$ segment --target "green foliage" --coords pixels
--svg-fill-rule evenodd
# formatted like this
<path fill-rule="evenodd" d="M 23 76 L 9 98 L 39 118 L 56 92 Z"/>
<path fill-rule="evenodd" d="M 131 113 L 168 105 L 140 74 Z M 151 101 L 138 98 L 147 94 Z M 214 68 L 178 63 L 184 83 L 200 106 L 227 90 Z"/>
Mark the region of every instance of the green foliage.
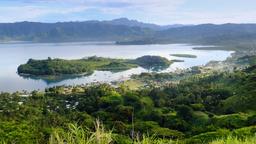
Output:
<path fill-rule="evenodd" d="M 252 66 L 256 65 L 256 56 L 254 55 L 250 56 L 249 55 L 245 56 L 238 58 L 237 63 L 240 64 L 247 65 L 245 64 Z"/>
<path fill-rule="evenodd" d="M 25 98 L 23 93 L 18 92 L 13 94 L 5 93 L 0 93 L 0 136 L 2 141 L 8 143 L 47 143 L 51 137 L 51 143 L 63 143 L 67 139 L 75 143 L 81 141 L 85 142 L 91 138 L 96 139 L 96 134 L 92 136 L 96 131 L 93 122 L 98 118 L 104 122 L 105 126 L 104 131 L 100 128 L 105 140 L 114 143 L 171 143 L 170 139 L 183 143 L 194 143 L 198 144 L 203 143 L 210 142 L 217 139 L 226 138 L 229 134 L 242 140 L 252 136 L 256 133 L 255 126 L 255 78 L 256 75 L 254 66 L 247 69 L 230 73 L 225 72 L 221 73 L 203 74 L 199 74 L 183 80 L 178 83 L 165 86 L 132 90 L 122 87 L 115 88 L 107 84 L 98 84 L 87 86 L 65 87 L 62 86 L 49 88 L 42 92 L 34 91 Z M 90 60 L 97 61 L 101 61 L 101 59 L 93 56 Z M 69 123 L 78 125 L 70 126 Z M 105 128 L 112 131 L 106 131 Z"/>
<path fill-rule="evenodd" d="M 212 119 L 212 123 L 217 126 L 223 128 L 234 129 L 242 127 L 246 125 L 247 123 L 247 115 L 240 113 L 238 114 L 224 115 L 215 117 Z"/>
<path fill-rule="evenodd" d="M 80 75 L 78 74 L 88 75 L 92 74 L 95 70 L 110 71 L 116 72 L 117 71 L 122 71 L 126 70 L 140 66 L 149 69 L 157 67 L 164 67 L 164 68 L 168 67 L 171 63 L 165 58 L 158 56 L 146 56 L 140 57 L 134 60 L 124 59 L 115 59 L 105 58 L 93 56 L 86 59 L 71 60 L 57 59 L 53 59 L 49 58 L 45 60 L 39 60 L 29 59 L 27 63 L 19 66 L 18 69 L 18 73 L 22 75 L 43 76 L 48 76 L 71 75 Z"/>
<path fill-rule="evenodd" d="M 224 137 L 224 138 L 228 136 L 230 133 L 230 131 L 223 129 L 221 129 L 215 132 L 210 132 L 204 133 L 194 136 L 187 140 L 187 143 L 196 144 L 202 144 L 210 142 L 216 139 L 219 139 Z"/>
<path fill-rule="evenodd" d="M 184 134 L 181 132 L 175 130 L 171 130 L 167 128 L 156 127 L 152 129 L 152 134 L 153 132 L 156 136 L 164 138 L 176 139 L 184 137 Z"/>
<path fill-rule="evenodd" d="M 256 143 L 256 139 L 255 135 L 254 137 L 247 137 L 244 139 L 240 139 L 236 137 L 228 136 L 230 137 L 226 137 L 228 138 L 216 140 L 210 143 L 211 144 L 254 144 Z"/>
<path fill-rule="evenodd" d="M 95 131 L 90 131 L 89 129 L 85 129 L 81 127 L 71 124 L 69 125 L 68 130 L 69 131 L 54 130 L 53 133 L 50 138 L 49 143 L 50 144 L 66 144 L 64 143 L 73 144 L 109 144 L 113 141 L 111 132 L 105 130 L 104 126 L 98 121 L 96 121 L 95 124 Z"/>
<path fill-rule="evenodd" d="M 244 138 L 255 136 L 256 132 L 256 126 L 248 126 L 250 127 L 245 127 L 238 129 L 234 130 L 232 133 L 232 135 L 238 138 L 246 139 Z"/>
<path fill-rule="evenodd" d="M 193 104 L 189 105 L 191 106 L 193 110 L 197 111 L 201 111 L 205 110 L 205 108 L 203 104 L 199 103 L 197 104 Z"/>
<path fill-rule="evenodd" d="M 142 73 L 139 75 L 132 75 L 132 79 L 138 80 L 143 82 L 147 84 L 152 83 L 152 81 L 155 82 L 168 82 L 172 80 L 176 80 L 174 79 L 178 77 L 178 75 L 174 73 L 159 73 L 153 72 L 151 73 Z"/>
<path fill-rule="evenodd" d="M 101 107 L 104 107 L 102 108 L 107 107 L 116 106 L 120 104 L 122 104 L 122 97 L 118 96 L 104 96 L 106 97 L 101 97 L 100 99 L 100 103 Z"/>
<path fill-rule="evenodd" d="M 27 63 L 19 66 L 18 69 L 18 73 L 21 74 L 29 74 L 38 76 L 39 75 L 50 75 L 71 74 L 90 74 L 95 70 L 107 70 L 114 71 L 125 70 L 136 67 L 136 65 L 134 64 L 128 63 L 128 60 L 115 59 L 96 57 L 90 57 L 86 59 L 73 60 L 53 59 L 49 58 L 46 60 L 39 60 L 29 59 Z"/>
<path fill-rule="evenodd" d="M 160 69 L 164 69 L 168 67 L 169 67 L 169 66 L 171 63 L 172 62 L 167 59 L 163 57 L 157 56 L 143 56 L 138 58 L 135 61 L 135 63 L 139 65 L 144 68 L 149 69 L 157 70 Z"/>
<path fill-rule="evenodd" d="M 114 142 L 118 144 L 133 144 L 134 143 L 133 140 L 126 136 L 117 134 L 115 135 L 113 135 Z"/>
<path fill-rule="evenodd" d="M 10 122 L 0 122 L 0 140 L 1 140 L 7 143 L 21 143 L 19 144 L 28 143 L 36 143 L 39 135 L 40 135 L 40 133 L 38 134 L 36 128 L 32 126 L 25 122 L 16 123 L 12 121 Z"/>
<path fill-rule="evenodd" d="M 177 112 L 177 116 L 178 116 L 183 119 L 185 120 L 189 120 L 188 121 L 192 119 L 193 115 L 193 111 L 190 107 L 185 105 L 180 105 L 182 106 L 178 106 Z"/>
<path fill-rule="evenodd" d="M 144 134 L 142 137 L 143 138 L 137 137 L 136 140 L 135 139 L 134 144 L 174 144 L 175 142 L 169 139 L 165 139 L 157 138 L 157 137 L 153 135 L 154 136 L 149 136 Z"/>

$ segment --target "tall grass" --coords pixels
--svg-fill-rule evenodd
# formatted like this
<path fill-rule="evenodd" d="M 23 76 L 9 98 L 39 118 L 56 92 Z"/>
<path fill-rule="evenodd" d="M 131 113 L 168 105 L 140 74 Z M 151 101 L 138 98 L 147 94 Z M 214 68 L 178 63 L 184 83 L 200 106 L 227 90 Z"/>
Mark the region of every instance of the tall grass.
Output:
<path fill-rule="evenodd" d="M 133 144 L 175 144 L 175 142 L 171 140 L 167 139 L 164 139 L 158 138 L 154 136 L 150 136 L 143 134 L 142 138 L 138 137 L 136 137 L 135 142 L 134 140 Z"/>
<path fill-rule="evenodd" d="M 95 129 L 91 130 L 87 128 L 83 128 L 74 124 L 69 125 L 67 130 L 65 130 L 55 129 L 51 135 L 49 140 L 49 144 L 110 144 L 115 143 L 114 139 L 113 138 L 115 135 L 110 131 L 106 131 L 103 125 L 104 124 L 101 124 L 99 120 L 96 120 L 95 125 Z M 134 140 L 130 139 L 129 141 L 131 141 L 128 143 L 137 144 L 174 144 L 174 142 L 170 140 L 166 139 L 157 138 L 156 136 L 151 136 L 143 134 L 142 136 L 135 136 Z"/>
<path fill-rule="evenodd" d="M 104 127 L 100 122 L 99 120 L 96 120 L 95 125 L 95 130 L 93 131 L 90 130 L 86 128 L 86 129 L 83 128 L 79 126 L 72 124 L 70 124 L 67 131 L 55 130 L 54 131 L 51 136 L 49 140 L 49 144 L 109 144 L 112 142 L 113 142 L 112 136 L 112 132 L 110 131 L 106 131 Z"/>
<path fill-rule="evenodd" d="M 113 140 L 114 134 L 110 131 L 105 130 L 104 126 L 100 122 L 99 120 L 96 120 L 95 125 L 95 129 L 91 130 L 87 128 L 83 128 L 79 126 L 72 124 L 69 125 L 67 130 L 65 130 L 55 129 L 52 134 L 49 140 L 49 144 L 111 144 L 115 143 L 114 138 Z M 183 142 L 173 141 L 169 139 L 165 139 L 159 138 L 155 136 L 151 136 L 143 134 L 142 136 L 135 136 L 134 140 L 130 139 L 131 141 L 128 143 L 137 144 L 180 144 Z M 239 138 L 233 136 L 229 136 L 229 137 L 213 141 L 208 144 L 256 144 L 256 136 L 252 137 L 247 137 L 243 139 L 239 139 Z M 0 144 L 5 144 L 5 143 L 0 141 Z"/>
<path fill-rule="evenodd" d="M 244 139 L 239 139 L 236 137 L 228 136 L 230 137 L 228 137 L 224 139 L 217 140 L 210 143 L 211 144 L 256 144 L 256 136 L 252 137 L 247 137 Z"/>

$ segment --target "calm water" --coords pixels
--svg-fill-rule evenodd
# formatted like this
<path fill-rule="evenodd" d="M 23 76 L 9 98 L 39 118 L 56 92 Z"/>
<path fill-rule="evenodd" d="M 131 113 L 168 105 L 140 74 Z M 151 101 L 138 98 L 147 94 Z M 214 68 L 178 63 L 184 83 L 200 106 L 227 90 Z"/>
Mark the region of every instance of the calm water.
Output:
<path fill-rule="evenodd" d="M 7 44 L 0 44 L 0 91 L 8 92 L 12 92 L 22 90 L 26 90 L 30 91 L 58 85 L 69 85 L 84 84 L 98 81 L 103 82 L 109 82 L 123 79 L 127 79 L 133 74 L 139 74 L 143 72 L 147 72 L 147 70 L 140 68 L 136 68 L 121 72 L 114 73 L 110 72 L 95 71 L 92 75 L 86 77 L 72 78 L 57 82 L 47 82 L 43 80 L 39 79 L 24 78 L 19 76 L 17 73 L 17 67 L 21 64 L 26 63 L 29 58 L 40 59 L 46 59 L 47 57 L 69 59 L 78 59 L 89 56 L 97 56 L 115 58 L 136 58 L 145 55 L 157 55 L 165 57 L 169 59 L 180 59 L 186 61 L 182 63 L 176 63 L 172 64 L 169 68 L 162 72 L 174 71 L 178 68 L 188 68 L 192 66 L 203 65 L 212 60 L 225 60 L 233 52 L 227 51 L 223 51 L 213 50 L 209 51 L 205 50 L 193 50 L 192 47 L 198 47 L 200 46 L 183 45 L 179 44 L 161 45 L 128 45 L 130 46 L 122 45 L 116 45 L 109 43 L 60 43 L 56 44 L 40 43 L 14 43 L 10 44 L 6 43 Z M 172 54 L 192 54 L 197 56 L 197 59 L 183 58 L 178 58 L 169 55 Z"/>

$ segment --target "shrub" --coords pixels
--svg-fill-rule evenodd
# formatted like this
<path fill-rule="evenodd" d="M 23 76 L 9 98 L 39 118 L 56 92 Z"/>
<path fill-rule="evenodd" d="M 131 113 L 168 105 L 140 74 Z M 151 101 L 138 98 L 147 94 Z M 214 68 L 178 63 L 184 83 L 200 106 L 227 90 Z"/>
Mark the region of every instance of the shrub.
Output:
<path fill-rule="evenodd" d="M 197 111 L 201 111 L 205 110 L 205 108 L 203 104 L 197 103 L 199 104 L 192 104 L 190 105 L 193 110 Z"/>
<path fill-rule="evenodd" d="M 186 141 L 187 143 L 196 144 L 204 144 L 210 142 L 219 138 L 219 139 L 224 137 L 224 138 L 228 136 L 230 133 L 230 131 L 229 130 L 221 129 L 220 130 L 213 132 L 209 132 L 200 134 L 192 137 Z"/>
<path fill-rule="evenodd" d="M 216 140 L 210 143 L 211 144 L 254 144 L 256 143 L 256 139 L 255 135 L 254 137 L 247 137 L 244 139 L 240 139 L 236 137 L 228 136 L 230 137 L 226 137 L 228 138 Z"/>
<path fill-rule="evenodd" d="M 168 138 L 175 139 L 184 137 L 184 134 L 183 133 L 176 130 L 172 130 L 167 128 L 157 127 L 156 127 L 151 130 L 153 134 L 154 134 L 159 137 L 166 138 Z"/>
<path fill-rule="evenodd" d="M 177 116 L 178 116 L 183 119 L 185 120 L 189 120 L 188 121 L 192 119 L 193 114 L 193 110 L 188 106 L 184 105 L 182 105 L 178 107 L 177 110 Z"/>
<path fill-rule="evenodd" d="M 55 129 L 51 136 L 49 140 L 49 144 L 90 144 L 109 144 L 112 142 L 113 142 L 112 136 L 112 132 L 110 131 L 106 131 L 103 125 L 97 120 L 95 123 L 95 130 L 93 131 L 88 130 L 90 129 L 83 128 L 73 124 L 70 124 L 68 128 L 68 131 L 66 131 Z"/>
<path fill-rule="evenodd" d="M 246 125 L 247 120 L 247 116 L 242 114 L 233 114 L 229 115 L 226 115 L 214 117 L 212 122 L 217 126 L 221 127 L 222 128 L 226 128 L 231 129 L 240 128 Z"/>
<path fill-rule="evenodd" d="M 248 137 L 253 136 L 256 134 L 256 126 L 249 126 L 251 127 L 246 127 L 235 130 L 234 130 L 232 134 L 233 134 L 233 136 L 240 138 L 244 138 Z"/>

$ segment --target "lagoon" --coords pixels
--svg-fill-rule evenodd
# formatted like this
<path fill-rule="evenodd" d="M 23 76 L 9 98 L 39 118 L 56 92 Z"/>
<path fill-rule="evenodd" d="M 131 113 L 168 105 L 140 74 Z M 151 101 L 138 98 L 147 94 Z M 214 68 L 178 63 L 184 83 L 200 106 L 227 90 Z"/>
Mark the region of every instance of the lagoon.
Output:
<path fill-rule="evenodd" d="M 96 71 L 91 76 L 71 77 L 60 80 L 46 81 L 42 79 L 20 77 L 17 73 L 17 67 L 21 64 L 26 63 L 30 58 L 37 59 L 46 59 L 46 57 L 68 59 L 78 59 L 91 56 L 106 57 L 112 58 L 133 59 L 146 55 L 153 55 L 165 57 L 170 60 L 177 59 L 185 61 L 183 62 L 178 62 L 173 64 L 168 68 L 159 72 L 170 72 L 179 69 L 188 68 L 194 66 L 204 65 L 210 61 L 222 61 L 231 55 L 232 51 L 210 50 L 195 50 L 194 47 L 203 47 L 203 46 L 183 44 L 148 45 L 116 45 L 112 42 L 86 42 L 64 43 L 27 43 L 19 42 L 15 43 L 0 43 L 0 58 L 1 56 L 0 65 L 0 91 L 5 92 L 12 92 L 24 90 L 30 91 L 35 90 L 42 90 L 48 87 L 63 85 L 75 85 L 86 84 L 94 82 L 103 82 L 108 83 L 114 81 L 129 79 L 132 74 L 139 74 L 143 72 L 151 72 L 140 67 L 120 72 Z M 170 56 L 173 54 L 187 54 L 196 55 L 197 57 L 193 59 L 182 57 L 176 58 L 178 57 Z"/>

